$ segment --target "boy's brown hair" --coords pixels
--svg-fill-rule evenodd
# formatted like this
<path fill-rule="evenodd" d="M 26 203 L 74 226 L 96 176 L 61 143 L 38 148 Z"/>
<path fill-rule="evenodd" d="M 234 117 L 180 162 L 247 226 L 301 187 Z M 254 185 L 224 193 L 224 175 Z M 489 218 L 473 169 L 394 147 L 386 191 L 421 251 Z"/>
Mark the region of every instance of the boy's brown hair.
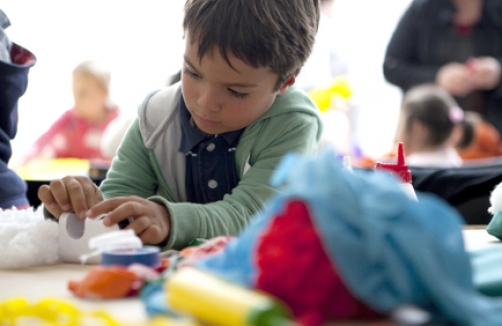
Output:
<path fill-rule="evenodd" d="M 228 56 L 229 52 L 252 67 L 268 67 L 279 76 L 276 88 L 280 87 L 287 78 L 298 72 L 311 53 L 317 31 L 320 14 L 319 7 L 319 0 L 186 0 L 183 26 L 184 30 L 194 35 L 192 42 L 198 41 L 198 55 L 200 59 L 209 51 L 217 48 L 224 59 L 230 64 Z"/>

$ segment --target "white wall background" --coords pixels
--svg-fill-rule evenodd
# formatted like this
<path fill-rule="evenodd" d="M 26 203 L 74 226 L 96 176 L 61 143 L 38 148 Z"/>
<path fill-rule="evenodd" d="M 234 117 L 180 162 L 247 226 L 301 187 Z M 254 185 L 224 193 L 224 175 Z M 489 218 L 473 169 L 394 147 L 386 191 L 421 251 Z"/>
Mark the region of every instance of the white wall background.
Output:
<path fill-rule="evenodd" d="M 30 72 L 28 90 L 19 103 L 20 124 L 17 136 L 13 143 L 15 158 L 27 150 L 31 143 L 49 127 L 51 123 L 72 106 L 71 81 L 71 71 L 81 60 L 94 59 L 102 61 L 112 69 L 112 97 L 125 114 L 133 114 L 145 95 L 150 91 L 163 86 L 170 75 L 179 69 L 183 50 L 181 22 L 184 0 L 156 0 L 132 1 L 110 0 L 2 0 L 0 6 L 10 18 L 12 26 L 6 31 L 13 41 L 30 50 L 37 56 L 38 62 Z M 336 0 L 333 10 L 334 29 L 333 40 L 337 45 L 339 54 L 347 61 L 352 84 L 361 108 L 360 121 L 360 137 L 362 149 L 372 156 L 381 155 L 390 149 L 397 119 L 397 114 L 401 95 L 398 89 L 385 82 L 382 73 L 382 64 L 386 45 L 399 18 L 411 0 Z"/>
<path fill-rule="evenodd" d="M 336 0 L 333 7 L 334 41 L 337 46 L 339 53 L 348 65 L 350 80 L 354 88 L 354 92 L 361 109 L 359 125 L 359 137 L 362 149 L 370 156 L 378 157 L 390 150 L 397 125 L 399 108 L 401 99 L 401 91 L 396 87 L 387 83 L 383 76 L 383 59 L 388 42 L 399 19 L 412 0 Z"/>

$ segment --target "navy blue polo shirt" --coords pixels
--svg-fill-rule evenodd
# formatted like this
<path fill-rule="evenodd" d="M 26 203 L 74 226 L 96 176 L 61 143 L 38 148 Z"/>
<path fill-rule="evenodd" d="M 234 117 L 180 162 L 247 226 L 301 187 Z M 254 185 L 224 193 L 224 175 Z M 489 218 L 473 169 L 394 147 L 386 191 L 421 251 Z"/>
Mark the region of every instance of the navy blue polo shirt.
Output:
<path fill-rule="evenodd" d="M 195 203 L 205 203 L 214 202 L 223 199 L 224 194 L 229 194 L 237 185 L 239 180 L 237 175 L 235 159 L 235 152 L 238 141 L 244 129 L 217 135 L 209 135 L 201 131 L 195 124 L 186 106 L 182 95 L 180 95 L 179 106 L 179 111 L 182 129 L 182 136 L 179 151 L 185 153 L 186 157 L 186 170 L 185 183 L 187 195 L 187 201 Z"/>

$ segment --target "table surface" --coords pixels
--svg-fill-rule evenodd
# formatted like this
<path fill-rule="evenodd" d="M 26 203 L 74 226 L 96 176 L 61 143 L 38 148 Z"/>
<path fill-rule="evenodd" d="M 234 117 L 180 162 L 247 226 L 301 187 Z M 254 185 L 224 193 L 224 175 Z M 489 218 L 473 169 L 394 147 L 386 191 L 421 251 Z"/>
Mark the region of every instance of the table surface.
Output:
<path fill-rule="evenodd" d="M 9 299 L 22 297 L 33 303 L 46 298 L 52 298 L 70 303 L 83 312 L 105 311 L 112 317 L 120 323 L 135 324 L 139 324 L 144 322 L 148 319 L 142 303 L 138 298 L 127 298 L 115 300 L 90 300 L 77 298 L 67 288 L 69 280 L 79 280 L 85 277 L 90 267 L 89 265 L 67 264 L 63 264 L 33 267 L 23 269 L 11 270 L 0 270 L 0 302 Z"/>
<path fill-rule="evenodd" d="M 80 299 L 74 296 L 67 288 L 68 282 L 72 280 L 78 280 L 84 278 L 90 266 L 74 264 L 58 264 L 47 266 L 41 266 L 15 270 L 0 270 L 0 302 L 19 297 L 23 297 L 34 303 L 48 297 L 62 300 L 73 304 L 84 312 L 90 312 L 98 310 L 104 310 L 117 321 L 124 324 L 141 324 L 149 321 L 142 302 L 137 298 L 127 298 L 115 300 L 97 301 Z M 467 251 L 488 246 L 500 244 L 500 241 L 486 233 L 485 226 L 469 226 L 463 232 Z M 359 323 L 335 323 L 334 325 L 366 325 Z"/>

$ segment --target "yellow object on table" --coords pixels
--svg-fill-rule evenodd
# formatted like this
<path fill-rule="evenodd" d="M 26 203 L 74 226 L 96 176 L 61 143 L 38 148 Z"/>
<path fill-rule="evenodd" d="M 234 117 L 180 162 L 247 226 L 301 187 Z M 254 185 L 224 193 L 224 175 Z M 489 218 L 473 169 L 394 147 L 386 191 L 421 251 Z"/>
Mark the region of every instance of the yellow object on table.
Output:
<path fill-rule="evenodd" d="M 278 301 L 266 294 L 253 291 L 231 283 L 203 271 L 190 267 L 184 267 L 177 271 L 166 280 L 166 297 L 168 305 L 176 311 L 190 315 L 205 323 L 221 326 L 230 326 L 253 325 L 271 326 L 294 325 L 293 321 L 289 319 L 289 310 Z"/>
<path fill-rule="evenodd" d="M 318 107 L 321 112 L 324 112 L 331 108 L 332 102 L 334 98 L 339 97 L 346 101 L 352 96 L 352 90 L 349 84 L 347 76 L 340 76 L 335 78 L 330 86 L 326 88 L 317 88 L 312 90 L 308 92 L 308 94 Z"/>
<path fill-rule="evenodd" d="M 112 326 L 118 326 L 119 324 L 104 312 L 100 311 L 89 313 L 84 313 L 72 305 L 64 301 L 50 298 L 44 299 L 35 304 L 31 304 L 24 298 L 16 298 L 0 303 L 0 325 L 19 325 L 28 320 L 32 321 L 28 325 L 38 325 L 32 323 L 37 320 L 39 325 L 69 325 L 81 325 L 92 322 L 93 325 Z"/>
<path fill-rule="evenodd" d="M 49 298 L 43 299 L 37 303 L 32 304 L 24 298 L 14 298 L 0 303 L 0 325 L 5 326 L 28 325 L 59 326 L 72 326 L 87 325 L 110 326 L 201 326 L 194 321 L 187 319 L 175 319 L 165 316 L 157 316 L 144 323 L 140 323 L 126 324 L 118 322 L 105 312 L 99 310 L 89 313 L 83 312 L 73 305 L 65 301 L 59 299 Z"/>
<path fill-rule="evenodd" d="M 37 159 L 23 166 L 16 168 L 15 171 L 23 180 L 50 180 L 62 178 L 68 175 L 77 175 L 88 176 L 90 167 L 90 163 L 89 160 L 73 158 L 58 158 L 56 159 Z"/>

